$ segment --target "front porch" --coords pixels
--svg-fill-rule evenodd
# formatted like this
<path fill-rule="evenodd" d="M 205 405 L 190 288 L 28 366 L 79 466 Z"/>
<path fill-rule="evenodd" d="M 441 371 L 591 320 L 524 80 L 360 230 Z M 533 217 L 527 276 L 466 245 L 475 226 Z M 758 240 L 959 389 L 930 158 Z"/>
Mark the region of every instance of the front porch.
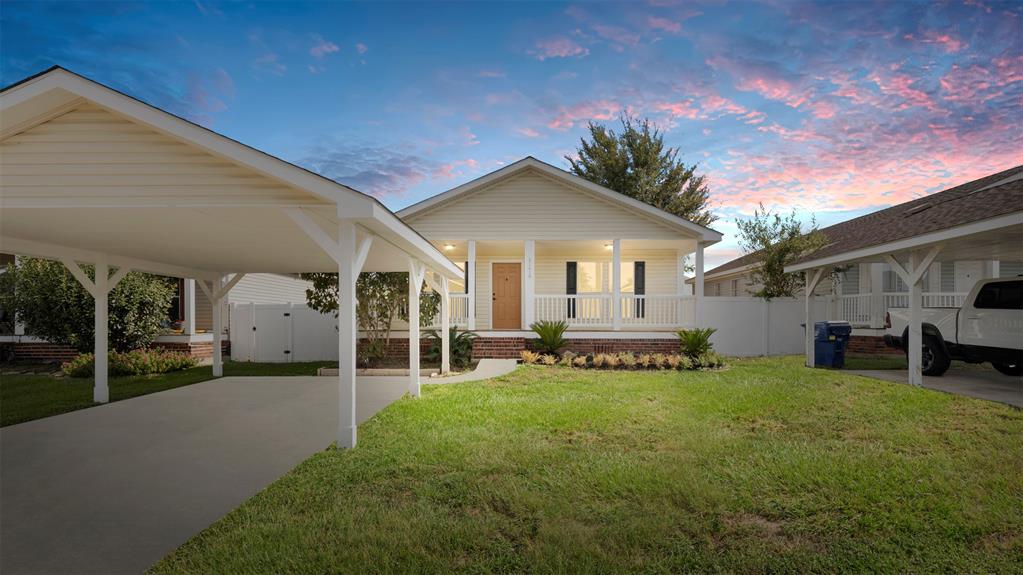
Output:
<path fill-rule="evenodd" d="M 686 258 L 696 263 L 696 275 L 702 275 L 703 244 L 692 240 L 646 240 L 595 239 L 566 241 L 547 240 L 499 241 L 433 241 L 435 245 L 463 269 L 464 279 L 450 281 L 450 325 L 489 336 L 521 337 L 528 333 L 532 323 L 539 321 L 565 321 L 571 332 L 670 332 L 699 325 L 699 312 L 702 290 L 692 295 L 685 281 Z"/>

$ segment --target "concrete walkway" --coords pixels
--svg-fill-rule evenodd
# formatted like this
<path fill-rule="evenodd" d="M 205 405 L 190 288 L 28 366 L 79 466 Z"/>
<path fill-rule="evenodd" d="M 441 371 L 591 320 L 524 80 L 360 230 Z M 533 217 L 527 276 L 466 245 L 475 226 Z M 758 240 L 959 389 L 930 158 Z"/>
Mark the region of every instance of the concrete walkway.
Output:
<path fill-rule="evenodd" d="M 481 359 L 474 370 L 470 372 L 447 377 L 421 378 L 421 382 L 425 384 L 443 384 L 468 382 L 493 378 L 505 375 L 514 371 L 517 366 L 517 360 L 511 359 Z"/>
<path fill-rule="evenodd" d="M 337 423 L 337 379 L 316 377 L 228 377 L 0 429 L 0 574 L 9 575 L 24 573 L 139 573 L 303 461 L 334 442 Z M 402 396 L 407 391 L 407 378 L 363 378 L 357 381 L 357 415 L 360 423 Z"/>
<path fill-rule="evenodd" d="M 1023 378 L 1008 376 L 993 370 L 981 369 L 951 369 L 940 377 L 923 376 L 923 387 L 930 389 L 1003 403 L 1023 408 Z M 850 370 L 848 373 L 899 383 L 908 384 L 908 375 L 906 370 Z"/>

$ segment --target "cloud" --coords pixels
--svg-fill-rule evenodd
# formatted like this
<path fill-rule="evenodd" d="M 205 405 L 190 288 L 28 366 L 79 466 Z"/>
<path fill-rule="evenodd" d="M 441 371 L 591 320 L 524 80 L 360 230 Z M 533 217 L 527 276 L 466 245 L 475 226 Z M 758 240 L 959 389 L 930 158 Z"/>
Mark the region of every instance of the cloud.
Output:
<path fill-rule="evenodd" d="M 476 75 L 476 77 L 481 78 L 504 78 L 508 75 L 504 71 L 498 70 L 480 70 Z"/>
<path fill-rule="evenodd" d="M 533 53 L 536 58 L 541 61 L 548 59 L 555 58 L 586 57 L 589 53 L 589 50 L 570 39 L 565 37 L 556 37 L 537 41 Z"/>
<path fill-rule="evenodd" d="M 360 146 L 322 143 L 297 162 L 302 166 L 338 182 L 379 198 L 390 198 L 402 196 L 415 186 L 449 172 L 445 163 L 412 151 L 404 151 L 416 148 L 407 144 L 395 146 Z"/>
<path fill-rule="evenodd" d="M 548 128 L 563 131 L 571 128 L 583 121 L 599 120 L 603 121 L 613 119 L 624 110 L 623 106 L 616 101 L 603 99 L 604 100 L 585 101 L 566 107 L 561 107 L 556 114 L 548 123 Z"/>
<path fill-rule="evenodd" d="M 367 45 L 363 43 L 360 42 L 355 44 L 355 48 L 358 54 L 363 55 L 367 53 L 369 49 Z"/>
<path fill-rule="evenodd" d="M 261 72 L 267 72 L 279 76 L 283 76 L 287 70 L 287 66 L 281 62 L 279 55 L 273 52 L 269 52 L 261 55 L 252 61 L 252 68 Z"/>
<path fill-rule="evenodd" d="M 318 35 L 313 35 L 314 43 L 309 50 L 310 55 L 318 59 L 322 59 L 329 54 L 339 52 L 340 48 L 334 43 L 325 39 Z"/>
<path fill-rule="evenodd" d="M 944 51 L 948 53 L 955 53 L 964 49 L 967 45 L 964 41 L 952 34 L 933 30 L 928 30 L 918 35 L 907 34 L 903 37 L 907 40 L 914 41 L 924 44 L 929 44 L 938 46 Z"/>
<path fill-rule="evenodd" d="M 611 42 L 614 49 L 620 51 L 627 47 L 631 47 L 637 45 L 640 40 L 639 34 L 618 26 L 599 24 L 592 24 L 593 31 L 600 37 Z"/>
<path fill-rule="evenodd" d="M 646 22 L 649 29 L 667 32 L 673 34 L 677 34 L 681 32 L 682 26 L 679 22 L 659 17 L 649 16 Z"/>
<path fill-rule="evenodd" d="M 513 130 L 520 135 L 529 138 L 539 138 L 542 134 L 538 131 L 532 128 L 526 127 L 517 127 Z"/>

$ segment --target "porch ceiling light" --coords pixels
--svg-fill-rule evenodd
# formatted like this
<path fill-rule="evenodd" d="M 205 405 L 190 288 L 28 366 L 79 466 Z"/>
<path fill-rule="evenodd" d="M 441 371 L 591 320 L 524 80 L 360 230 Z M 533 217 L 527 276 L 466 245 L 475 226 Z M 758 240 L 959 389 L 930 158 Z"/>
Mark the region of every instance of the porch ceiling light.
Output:
<path fill-rule="evenodd" d="M 605 243 L 604 246 L 604 248 L 609 250 L 613 249 L 613 243 Z"/>
<path fill-rule="evenodd" d="M 448 251 L 453 250 L 455 246 L 453 244 L 449 243 L 445 244 L 444 245 L 444 250 Z"/>

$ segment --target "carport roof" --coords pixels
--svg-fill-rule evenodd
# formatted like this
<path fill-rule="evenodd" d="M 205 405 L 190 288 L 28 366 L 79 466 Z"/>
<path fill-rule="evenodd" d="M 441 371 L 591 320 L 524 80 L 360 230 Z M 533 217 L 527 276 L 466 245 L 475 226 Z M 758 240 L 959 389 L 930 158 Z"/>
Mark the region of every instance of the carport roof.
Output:
<path fill-rule="evenodd" d="M 959 238 L 973 238 L 969 244 L 949 245 L 942 249 L 945 257 L 988 259 L 1014 259 L 1020 257 L 1023 221 L 1023 164 L 949 189 L 828 227 L 820 231 L 832 242 L 785 268 L 789 272 L 846 262 L 875 260 L 880 254 L 896 252 Z M 744 257 L 711 271 L 723 272 L 730 263 L 741 268 Z"/>
<path fill-rule="evenodd" d="M 295 221 L 294 212 L 319 225 L 324 237 L 336 242 L 338 220 L 349 219 L 356 223 L 361 237 L 374 236 L 364 271 L 406 271 L 409 255 L 449 278 L 462 277 L 459 268 L 375 198 L 243 144 L 57 66 L 0 90 L 0 160 L 6 176 L 0 184 L 0 250 L 44 257 L 66 256 L 88 262 L 101 253 L 113 266 L 126 265 L 141 271 L 210 279 L 227 272 L 273 272 L 336 271 L 337 264 Z M 107 166 L 121 164 L 135 149 L 100 158 L 91 141 L 56 139 L 50 134 L 32 139 L 21 135 L 39 126 L 81 109 L 147 130 L 140 136 L 203 162 L 202 169 L 185 175 L 169 168 L 169 159 L 155 153 L 150 161 L 133 160 L 128 179 L 123 172 L 111 177 Z M 225 177 L 237 179 L 225 186 Z"/>

